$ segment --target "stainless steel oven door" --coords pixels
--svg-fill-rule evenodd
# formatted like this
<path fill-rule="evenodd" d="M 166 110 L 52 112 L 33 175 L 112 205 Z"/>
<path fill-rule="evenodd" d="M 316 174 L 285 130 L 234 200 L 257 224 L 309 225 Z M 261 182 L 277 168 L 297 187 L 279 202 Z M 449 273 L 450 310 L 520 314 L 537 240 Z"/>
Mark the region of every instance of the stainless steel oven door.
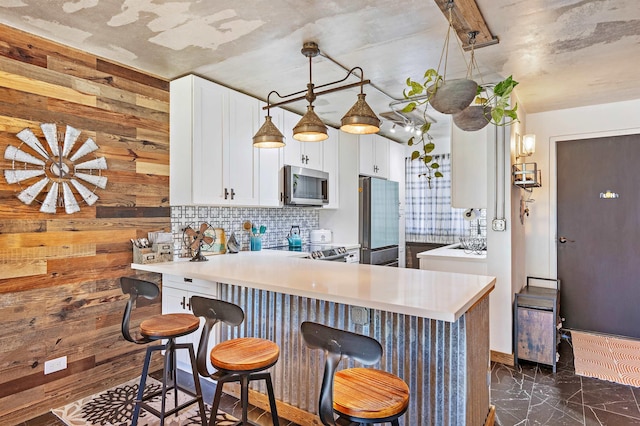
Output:
<path fill-rule="evenodd" d="M 366 264 L 380 265 L 389 266 L 398 266 L 398 246 L 390 246 L 379 249 L 371 250 L 365 248 L 361 249 L 361 263 Z"/>
<path fill-rule="evenodd" d="M 326 256 L 318 259 L 318 260 L 331 261 L 343 262 L 347 263 L 347 257 L 350 255 L 347 253 L 342 253 L 344 254 L 339 254 L 331 256 Z"/>

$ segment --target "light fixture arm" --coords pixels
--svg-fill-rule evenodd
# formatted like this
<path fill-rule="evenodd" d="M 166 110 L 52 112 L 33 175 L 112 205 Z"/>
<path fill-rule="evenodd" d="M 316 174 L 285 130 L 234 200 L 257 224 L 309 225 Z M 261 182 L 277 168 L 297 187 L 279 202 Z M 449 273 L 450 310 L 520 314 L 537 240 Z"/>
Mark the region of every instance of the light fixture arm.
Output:
<path fill-rule="evenodd" d="M 270 92 L 267 101 L 267 105 L 261 109 L 265 110 L 305 99 L 311 102 L 308 97 L 310 89 L 309 85 L 316 89 L 322 88 L 343 82 L 352 74 L 358 77 L 358 75 L 354 72 L 358 69 L 361 73 L 359 82 L 352 83 L 317 92 L 313 92 L 314 96 L 313 100 L 322 95 L 339 91 L 355 87 L 360 87 L 362 94 L 364 85 L 370 84 L 370 80 L 363 78 L 363 70 L 359 67 L 355 67 L 348 71 L 347 75 L 342 79 L 327 83 L 319 86 L 315 86 L 311 83 L 309 83 L 307 89 L 282 96 L 276 91 Z M 286 100 L 271 104 L 269 102 L 269 96 L 274 93 L 280 98 Z M 290 99 L 286 99 L 297 95 L 297 97 Z"/>
<path fill-rule="evenodd" d="M 360 87 L 360 93 L 356 102 L 341 119 L 340 130 L 347 133 L 356 134 L 369 134 L 378 132 L 381 122 L 366 102 L 363 88 L 364 84 L 369 84 L 370 80 L 364 80 L 363 71 L 360 67 L 355 67 L 349 70 L 344 78 L 321 85 L 317 87 L 313 84 L 312 65 L 312 58 L 321 53 L 316 42 L 304 42 L 301 52 L 309 61 L 309 81 L 306 90 L 295 92 L 282 97 L 277 91 L 271 91 L 267 97 L 267 105 L 262 108 L 267 110 L 265 121 L 253 138 L 253 146 L 259 148 L 275 148 L 285 146 L 284 137 L 274 124 L 270 115 L 270 109 L 296 101 L 306 99 L 308 103 L 307 111 L 293 129 L 293 138 L 301 142 L 320 142 L 329 138 L 327 127 L 314 111 L 313 103 L 318 96 L 354 87 Z M 356 83 L 345 84 L 335 88 L 335 85 L 342 83 L 349 78 L 353 73 L 360 81 Z M 283 100 L 273 104 L 270 98 L 273 93 Z M 318 93 L 313 89 L 327 88 Z M 360 75 L 355 74 L 357 69 Z"/>

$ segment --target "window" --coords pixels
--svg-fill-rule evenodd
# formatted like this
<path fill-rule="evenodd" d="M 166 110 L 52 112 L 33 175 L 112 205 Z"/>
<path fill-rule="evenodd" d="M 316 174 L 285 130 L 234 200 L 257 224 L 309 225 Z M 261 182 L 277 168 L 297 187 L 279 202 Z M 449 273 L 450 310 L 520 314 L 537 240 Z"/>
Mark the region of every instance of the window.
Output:
<path fill-rule="evenodd" d="M 427 178 L 418 175 L 426 172 L 426 168 L 423 163 L 417 160 L 405 159 L 406 183 L 406 238 L 408 242 L 421 242 L 451 244 L 459 241 L 459 237 L 472 234 L 470 233 L 486 236 L 486 209 L 481 209 L 476 221 L 468 221 L 464 219 L 465 209 L 451 208 L 451 163 L 450 154 L 434 156 L 440 166 L 439 170 L 444 176 L 440 178 L 433 178 L 429 189 Z"/>

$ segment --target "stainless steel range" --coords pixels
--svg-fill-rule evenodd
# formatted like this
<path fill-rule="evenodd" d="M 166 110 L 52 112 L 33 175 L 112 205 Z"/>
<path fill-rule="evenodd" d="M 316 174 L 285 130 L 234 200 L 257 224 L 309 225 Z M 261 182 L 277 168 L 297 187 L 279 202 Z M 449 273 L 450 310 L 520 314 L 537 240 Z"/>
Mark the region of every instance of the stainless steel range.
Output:
<path fill-rule="evenodd" d="M 289 251 L 294 251 L 308 253 L 310 259 L 318 260 L 333 261 L 347 262 L 347 258 L 349 254 L 348 250 L 343 246 L 331 244 L 308 244 L 308 243 L 296 248 L 285 246 L 272 247 L 269 249 Z"/>

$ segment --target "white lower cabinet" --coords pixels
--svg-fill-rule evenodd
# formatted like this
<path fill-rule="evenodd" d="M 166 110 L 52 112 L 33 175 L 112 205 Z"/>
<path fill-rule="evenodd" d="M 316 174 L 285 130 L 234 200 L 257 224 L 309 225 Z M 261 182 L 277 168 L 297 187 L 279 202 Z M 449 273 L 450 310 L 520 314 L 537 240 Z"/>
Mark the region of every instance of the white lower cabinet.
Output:
<path fill-rule="evenodd" d="M 347 251 L 348 255 L 346 258 L 346 263 L 352 263 L 356 264 L 360 263 L 360 251 L 359 247 L 354 249 L 350 249 Z"/>
<path fill-rule="evenodd" d="M 217 298 L 218 292 L 218 283 L 163 274 L 162 297 L 162 314 L 175 313 L 192 313 L 190 305 L 190 297 L 195 295 L 210 298 Z M 194 348 L 194 353 L 197 353 L 201 331 L 204 321 L 202 318 L 200 328 L 195 332 L 190 334 L 176 339 L 178 343 L 192 343 Z M 177 360 L 178 368 L 184 371 L 191 372 L 191 367 L 189 357 L 187 351 L 183 350 L 177 351 Z M 209 349 L 219 342 L 219 329 L 215 328 L 211 334 L 209 340 Z M 210 362 L 208 361 L 209 368 L 212 369 Z"/>

